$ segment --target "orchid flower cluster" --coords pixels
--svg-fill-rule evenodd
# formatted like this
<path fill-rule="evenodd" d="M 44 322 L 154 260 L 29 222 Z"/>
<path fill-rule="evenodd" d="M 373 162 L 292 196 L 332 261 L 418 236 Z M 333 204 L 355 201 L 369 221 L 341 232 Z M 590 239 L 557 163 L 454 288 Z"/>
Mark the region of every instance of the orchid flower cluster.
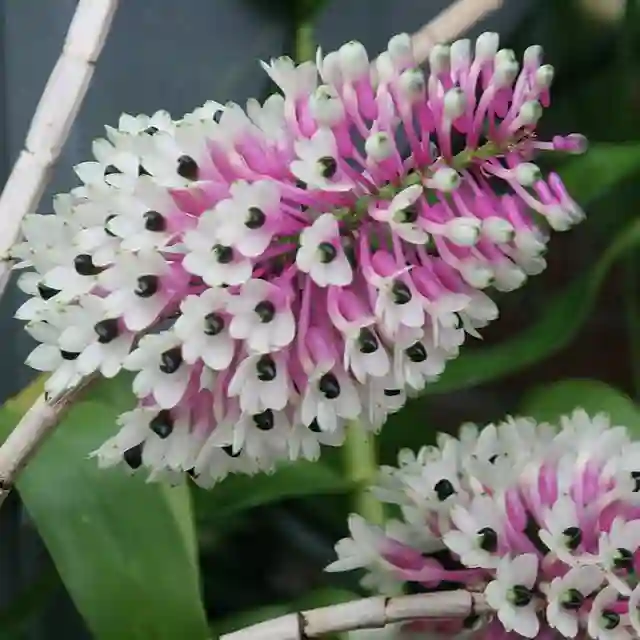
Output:
<path fill-rule="evenodd" d="M 591 418 L 581 409 L 561 419 L 560 428 L 520 418 L 478 429 L 476 425 L 463 425 L 458 439 L 440 434 L 437 447 L 424 447 L 415 455 L 406 449 L 399 454 L 398 467 L 382 467 L 375 493 L 381 500 L 398 506 L 403 519 L 389 521 L 384 531 L 353 514 L 348 522 L 351 536 L 337 543 L 338 560 L 327 568 L 330 572 L 366 568 L 363 586 L 393 596 L 399 585 L 415 592 L 463 588 L 484 594 L 489 611 L 463 620 L 418 621 L 407 626 L 406 632 L 429 632 L 428 638 L 467 638 L 493 640 L 508 638 L 630 640 L 640 636 L 640 443 L 631 441 L 625 427 L 611 425 L 606 414 Z"/>
<path fill-rule="evenodd" d="M 498 34 L 484 33 L 473 46 L 468 39 L 433 48 L 427 75 L 418 67 L 408 34 L 395 36 L 374 65 L 357 41 L 298 66 L 282 57 L 262 66 L 282 92 L 246 105 L 208 103 L 176 122 L 163 110 L 150 117 L 125 115 L 92 146 L 95 159 L 74 168 L 83 185 L 54 199 L 55 216 L 30 215 L 23 221 L 23 239 L 11 252 L 19 267 L 34 267 L 18 283 L 30 297 L 16 313 L 39 344 L 26 360 L 32 368 L 51 373 L 45 388 L 56 397 L 93 372 L 111 378 L 124 369 L 135 373 L 132 384 L 139 405 L 119 418 L 120 431 L 95 453 L 100 464 L 148 468 L 152 478 L 187 472 L 206 487 L 228 473 L 268 470 L 280 459 L 317 458 L 321 445 L 341 445 L 348 421 L 374 431 L 414 393 L 438 376 L 466 339 L 499 315 L 486 290 L 511 291 L 545 268 L 544 253 L 550 230 L 566 231 L 584 216 L 555 173 L 544 178 L 533 160 L 540 151 L 583 152 L 586 143 L 580 135 L 558 136 L 548 143 L 536 139 L 535 128 L 548 101 L 554 68 L 542 63 L 540 47 L 528 48 L 520 65 L 512 51 L 499 48 Z"/>

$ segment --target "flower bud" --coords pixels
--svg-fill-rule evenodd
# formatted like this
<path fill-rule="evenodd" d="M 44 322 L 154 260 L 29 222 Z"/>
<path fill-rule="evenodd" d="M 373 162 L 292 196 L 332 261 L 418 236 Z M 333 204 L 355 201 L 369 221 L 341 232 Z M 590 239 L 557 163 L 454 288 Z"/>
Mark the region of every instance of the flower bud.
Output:
<path fill-rule="evenodd" d="M 538 101 L 528 101 L 523 104 L 519 113 L 518 119 L 521 126 L 531 126 L 536 125 L 543 113 L 543 109 Z"/>
<path fill-rule="evenodd" d="M 546 246 L 541 235 L 529 230 L 520 230 L 515 234 L 514 243 L 518 250 L 528 255 L 539 256 L 545 251 Z"/>
<path fill-rule="evenodd" d="M 413 69 L 408 69 L 400 75 L 399 83 L 399 87 L 404 97 L 412 102 L 419 99 L 424 95 L 425 89 L 425 77 L 420 69 L 415 68 Z"/>
<path fill-rule="evenodd" d="M 492 32 L 485 32 L 478 37 L 476 41 L 475 56 L 480 62 L 487 62 L 494 58 L 499 48 L 499 34 Z"/>
<path fill-rule="evenodd" d="M 511 60 L 504 59 L 500 63 L 496 63 L 496 65 L 493 77 L 493 83 L 498 88 L 504 88 L 512 85 L 514 82 L 519 72 L 520 68 L 518 62 L 515 60 Z"/>
<path fill-rule="evenodd" d="M 563 151 L 574 154 L 581 154 L 585 153 L 588 147 L 588 141 L 586 137 L 580 134 L 570 134 L 566 136 L 555 136 L 553 139 L 554 150 Z"/>
<path fill-rule="evenodd" d="M 520 164 L 512 170 L 512 172 L 518 182 L 523 186 L 528 187 L 532 186 L 542 178 L 542 173 L 538 166 L 533 163 L 525 162 Z"/>
<path fill-rule="evenodd" d="M 388 46 L 388 55 L 395 66 L 402 67 L 411 66 L 415 65 L 415 60 L 412 46 L 411 37 L 405 33 L 394 35 L 389 41 Z"/>
<path fill-rule="evenodd" d="M 569 230 L 571 228 L 572 224 L 571 218 L 567 211 L 558 205 L 552 205 L 547 208 L 545 215 L 547 221 L 553 230 L 560 232 Z"/>
<path fill-rule="evenodd" d="M 480 227 L 480 223 L 477 219 L 468 217 L 455 218 L 447 222 L 445 232 L 446 237 L 458 246 L 474 246 L 478 240 Z"/>
<path fill-rule="evenodd" d="M 569 209 L 558 204 L 547 206 L 545 214 L 548 224 L 556 231 L 566 231 L 581 221 L 585 216 L 584 212 L 577 205 Z"/>
<path fill-rule="evenodd" d="M 524 53 L 523 58 L 524 66 L 529 67 L 536 67 L 540 66 L 542 60 L 543 54 L 543 48 L 538 45 L 532 45 L 527 48 Z"/>
<path fill-rule="evenodd" d="M 451 120 L 455 120 L 464 114 L 466 107 L 466 97 L 462 89 L 457 87 L 450 90 L 445 94 L 444 101 L 444 115 Z"/>
<path fill-rule="evenodd" d="M 462 278 L 470 285 L 478 289 L 483 289 L 487 287 L 492 283 L 493 277 L 493 271 L 486 265 L 474 260 L 470 260 L 461 264 L 459 268 Z"/>
<path fill-rule="evenodd" d="M 396 73 L 393 61 L 389 52 L 384 50 L 378 57 L 375 62 L 374 68 L 380 81 L 385 82 L 389 82 L 395 77 Z"/>
<path fill-rule="evenodd" d="M 332 51 L 325 56 L 321 63 L 317 63 L 322 78 L 327 84 L 338 85 L 342 84 L 342 74 L 340 56 L 337 51 Z"/>
<path fill-rule="evenodd" d="M 517 58 L 514 51 L 510 49 L 500 49 L 496 54 L 494 59 L 496 67 L 500 66 L 502 64 L 508 63 L 517 62 Z"/>
<path fill-rule="evenodd" d="M 493 284 L 498 291 L 509 292 L 518 289 L 524 284 L 527 279 L 526 273 L 516 265 L 509 263 L 500 266 L 494 270 L 494 277 Z"/>
<path fill-rule="evenodd" d="M 431 73 L 435 75 L 438 75 L 447 71 L 450 66 L 450 48 L 445 45 L 438 44 L 433 47 L 429 56 L 429 61 Z"/>
<path fill-rule="evenodd" d="M 316 90 L 309 98 L 309 103 L 310 113 L 319 125 L 331 127 L 337 124 L 343 120 L 345 116 L 344 107 L 335 89 L 328 85 L 321 85 Z"/>
<path fill-rule="evenodd" d="M 471 61 L 471 42 L 467 39 L 461 39 L 452 43 L 450 48 L 451 64 L 451 68 L 456 69 L 465 68 L 469 66 Z"/>
<path fill-rule="evenodd" d="M 383 161 L 392 155 L 394 148 L 394 142 L 388 134 L 384 132 L 380 132 L 372 134 L 368 137 L 365 143 L 365 151 L 368 157 L 377 162 Z"/>
<path fill-rule="evenodd" d="M 445 192 L 451 192 L 458 188 L 461 181 L 461 177 L 459 173 L 453 169 L 445 166 L 438 169 L 425 183 L 427 187 L 439 190 Z"/>
<path fill-rule="evenodd" d="M 581 222 L 586 218 L 586 214 L 582 208 L 574 202 L 568 210 L 571 220 L 573 226 Z"/>
<path fill-rule="evenodd" d="M 542 66 L 536 71 L 535 78 L 535 82 L 537 86 L 540 90 L 544 90 L 548 89 L 551 85 L 553 81 L 555 73 L 555 68 L 551 65 L 547 64 Z"/>
<path fill-rule="evenodd" d="M 360 42 L 352 41 L 341 46 L 339 50 L 340 63 L 345 77 L 355 80 L 367 75 L 369 72 L 369 62 L 368 55 L 364 46 Z"/>
<path fill-rule="evenodd" d="M 513 239 L 514 233 L 514 227 L 508 220 L 495 216 L 490 216 L 482 221 L 482 232 L 485 237 L 494 243 L 501 244 L 509 242 Z"/>

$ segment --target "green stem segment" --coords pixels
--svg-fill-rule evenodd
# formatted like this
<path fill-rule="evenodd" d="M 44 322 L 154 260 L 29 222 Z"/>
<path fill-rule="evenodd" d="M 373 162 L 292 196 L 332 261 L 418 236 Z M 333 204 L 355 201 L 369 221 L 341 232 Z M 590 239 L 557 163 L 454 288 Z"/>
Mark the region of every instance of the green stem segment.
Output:
<path fill-rule="evenodd" d="M 315 59 L 315 46 L 313 34 L 313 23 L 304 16 L 297 24 L 295 34 L 295 58 L 298 63 L 309 61 Z"/>
<path fill-rule="evenodd" d="M 382 525 L 385 521 L 385 508 L 370 490 L 377 477 L 378 469 L 377 443 L 374 434 L 367 432 L 362 426 L 355 422 L 350 422 L 347 427 L 346 441 L 344 445 L 344 457 L 346 474 L 355 486 L 354 505 L 354 510 L 372 524 Z"/>

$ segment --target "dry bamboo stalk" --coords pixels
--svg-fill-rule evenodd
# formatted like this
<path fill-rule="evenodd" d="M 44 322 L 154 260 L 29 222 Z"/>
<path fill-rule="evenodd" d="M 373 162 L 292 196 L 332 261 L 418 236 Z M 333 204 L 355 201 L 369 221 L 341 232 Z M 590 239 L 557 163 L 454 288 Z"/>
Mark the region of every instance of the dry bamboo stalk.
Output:
<path fill-rule="evenodd" d="M 327 634 L 367 629 L 380 629 L 390 624 L 422 619 L 442 618 L 463 619 L 471 615 L 483 612 L 487 609 L 482 595 L 461 590 L 387 598 L 381 596 L 295 613 L 254 625 L 239 631 L 223 635 L 219 640 L 302 640 L 321 637 Z"/>
<path fill-rule="evenodd" d="M 36 452 L 46 437 L 56 426 L 64 414 L 71 406 L 73 402 L 95 376 L 88 376 L 80 381 L 78 385 L 56 397 L 50 397 L 46 394 L 41 395 L 38 399 L 22 418 L 0 448 L 0 508 L 12 489 L 15 479 Z"/>
<path fill-rule="evenodd" d="M 117 7 L 117 0 L 79 0 L 65 40 L 62 52 L 51 74 L 38 105 L 27 135 L 25 145 L 16 162 L 0 197 L 0 229 L 0 298 L 4 292 L 11 274 L 10 249 L 17 239 L 23 217 L 36 209 L 46 187 L 51 170 L 59 155 L 79 110 L 93 74 L 94 65 L 101 51 Z"/>

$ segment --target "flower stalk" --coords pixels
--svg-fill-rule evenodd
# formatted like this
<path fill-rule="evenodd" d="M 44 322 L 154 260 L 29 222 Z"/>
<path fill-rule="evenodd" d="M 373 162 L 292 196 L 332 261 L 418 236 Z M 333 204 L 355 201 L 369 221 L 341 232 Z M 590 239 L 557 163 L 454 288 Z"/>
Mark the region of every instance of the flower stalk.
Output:
<path fill-rule="evenodd" d="M 378 473 L 378 454 L 376 438 L 359 424 L 355 422 L 348 425 L 344 448 L 344 463 L 346 475 L 354 487 L 353 510 L 364 517 L 367 521 L 381 525 L 385 522 L 385 510 L 383 505 L 371 491 L 370 487 L 374 484 Z"/>

